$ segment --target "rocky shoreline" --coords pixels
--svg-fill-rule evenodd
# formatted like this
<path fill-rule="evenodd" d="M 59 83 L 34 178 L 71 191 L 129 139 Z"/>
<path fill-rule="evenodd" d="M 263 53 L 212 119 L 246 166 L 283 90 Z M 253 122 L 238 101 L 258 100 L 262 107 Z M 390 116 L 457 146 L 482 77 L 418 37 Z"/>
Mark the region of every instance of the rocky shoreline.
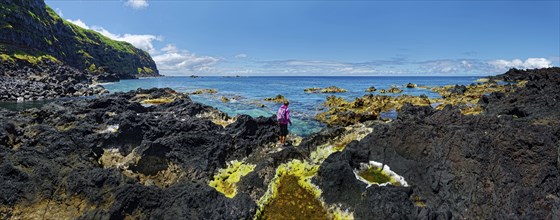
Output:
<path fill-rule="evenodd" d="M 514 70 L 497 77 L 523 86 L 515 86 L 506 92 L 496 91 L 478 97 L 479 114 L 464 114 L 472 98 L 453 97 L 469 103 L 450 102 L 438 109 L 430 105 L 418 106 L 398 102 L 398 118 L 390 122 L 376 121 L 377 116 L 361 120 L 339 120 L 330 127 L 283 148 L 276 147 L 277 134 L 275 117 L 254 118 L 243 115 L 233 119 L 211 107 L 192 102 L 188 96 L 169 89 L 151 89 L 112 94 L 94 99 L 66 102 L 56 101 L 37 109 L 15 112 L 0 110 L 0 183 L 0 219 L 27 219 L 48 218 L 77 219 L 178 219 L 276 219 L 295 215 L 307 218 L 353 219 L 556 219 L 560 217 L 560 105 L 560 68 L 520 71 Z M 406 184 L 365 183 L 357 175 L 372 161 L 379 162 L 392 175 L 386 178 L 402 177 Z M 328 115 L 345 114 L 354 107 L 366 111 L 379 97 L 368 96 L 351 103 L 332 103 L 337 109 Z"/>
<path fill-rule="evenodd" d="M 65 97 L 74 97 L 98 95 L 108 93 L 108 91 L 98 84 L 103 82 L 118 81 L 118 78 L 106 73 L 96 74 L 78 70 L 74 68 L 52 61 L 45 59 L 35 65 L 30 65 L 20 62 L 2 62 L 0 65 L 0 72 L 4 74 L 0 76 L 0 102 L 7 102 L 39 101 L 43 100 L 54 99 Z"/>

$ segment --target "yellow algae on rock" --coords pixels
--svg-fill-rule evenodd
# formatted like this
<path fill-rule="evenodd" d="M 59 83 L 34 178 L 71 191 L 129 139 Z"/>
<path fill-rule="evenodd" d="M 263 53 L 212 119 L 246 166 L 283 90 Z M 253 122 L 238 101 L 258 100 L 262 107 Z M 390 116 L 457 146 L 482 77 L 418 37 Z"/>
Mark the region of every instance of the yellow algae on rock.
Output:
<path fill-rule="evenodd" d="M 107 168 L 128 169 L 131 165 L 135 164 L 139 161 L 140 157 L 140 155 L 136 153 L 136 150 L 134 150 L 130 153 L 128 155 L 124 156 L 120 153 L 119 149 L 103 149 L 104 151 L 98 162 L 105 168 Z"/>
<path fill-rule="evenodd" d="M 75 123 L 73 122 L 69 123 L 65 123 L 56 125 L 55 128 L 60 132 L 65 132 L 70 130 L 76 127 Z"/>
<path fill-rule="evenodd" d="M 483 95 L 492 93 L 493 92 L 499 92 L 508 93 L 513 91 L 517 87 L 523 87 L 525 84 L 522 82 L 518 82 L 517 86 L 509 85 L 501 85 L 494 83 L 489 82 L 487 83 L 479 84 L 475 84 L 467 86 L 451 86 L 435 87 L 430 90 L 440 93 L 439 94 L 443 97 L 441 98 L 434 99 L 434 101 L 440 104 L 435 109 L 443 109 L 446 105 L 450 105 L 459 106 L 463 114 L 470 115 L 480 114 L 483 110 L 478 103 L 480 99 Z"/>
<path fill-rule="evenodd" d="M 363 163 L 360 164 L 360 169 L 354 170 L 354 173 L 357 179 L 369 185 L 367 187 L 372 185 L 387 186 L 385 185 L 402 186 L 407 187 L 408 185 L 404 178 L 392 171 L 388 165 L 383 165 L 382 163 L 371 161 L 367 164 Z"/>
<path fill-rule="evenodd" d="M 231 117 L 224 113 L 216 110 L 217 111 L 209 111 L 195 115 L 197 116 L 194 117 L 207 119 L 211 121 L 215 124 L 220 125 L 223 127 L 225 127 L 230 124 L 234 123 L 237 119 L 235 117 Z"/>
<path fill-rule="evenodd" d="M 430 105 L 431 101 L 426 97 L 422 97 L 403 95 L 395 97 L 389 96 L 368 94 L 362 97 L 358 97 L 353 101 L 349 102 L 342 98 L 334 96 L 328 96 L 326 101 L 323 105 L 329 108 L 327 111 L 317 114 L 316 119 L 329 125 L 340 125 L 345 126 L 367 121 L 379 119 L 380 113 L 385 111 L 396 110 L 400 109 L 406 102 L 414 105 L 425 106 Z"/>
<path fill-rule="evenodd" d="M 195 91 L 190 93 L 190 94 L 194 95 L 198 95 L 206 93 L 209 94 L 214 94 L 218 92 L 216 89 L 200 89 Z"/>
<path fill-rule="evenodd" d="M 298 177 L 293 175 L 285 175 L 280 178 L 276 190 L 276 197 L 272 198 L 271 200 L 263 209 L 262 215 L 256 219 L 333 219 L 329 215 L 328 211 L 321 202 L 314 194 L 313 192 L 306 189 L 298 183 Z"/>
<path fill-rule="evenodd" d="M 147 186 L 154 185 L 161 188 L 165 188 L 170 186 L 179 181 L 181 177 L 185 176 L 185 173 L 181 167 L 171 162 L 167 162 L 166 169 L 158 171 L 158 172 L 152 175 L 147 175 L 143 173 L 132 171 L 130 168 L 138 164 L 138 163 L 143 157 L 137 153 L 135 148 L 132 152 L 125 156 L 120 153 L 118 149 L 104 149 L 104 154 L 100 157 L 98 162 L 105 168 L 115 168 L 120 170 L 122 174 L 137 181 L 142 184 Z"/>
<path fill-rule="evenodd" d="M 343 93 L 348 91 L 345 89 L 334 86 L 329 86 L 331 87 L 324 88 L 319 91 L 322 93 Z"/>
<path fill-rule="evenodd" d="M 155 104 L 153 105 L 164 104 L 169 103 L 175 101 L 175 97 L 162 97 L 164 98 L 147 99 L 140 101 L 141 104 Z"/>
<path fill-rule="evenodd" d="M 277 168 L 275 176 L 271 182 L 267 191 L 263 197 L 258 201 L 259 209 L 254 219 L 353 219 L 352 213 L 343 212 L 340 209 L 327 207 L 321 197 L 322 191 L 316 186 L 311 183 L 311 178 L 316 175 L 319 165 L 311 164 L 305 161 L 293 160 L 287 163 L 282 164 Z"/>
<path fill-rule="evenodd" d="M 335 151 L 341 151 L 351 142 L 355 140 L 358 141 L 362 139 L 373 131 L 373 129 L 369 128 L 362 124 L 357 124 L 352 126 L 346 127 L 347 132 L 343 135 L 335 139 L 333 144 L 332 144 L 334 152 Z"/>
<path fill-rule="evenodd" d="M 309 93 L 318 93 L 321 89 L 322 88 L 314 87 L 310 87 L 312 88 L 308 88 L 304 89 L 304 92 Z"/>
<path fill-rule="evenodd" d="M 320 200 L 321 190 L 310 182 L 310 179 L 317 173 L 319 166 L 310 164 L 299 160 L 293 160 L 287 163 L 279 165 L 266 193 L 258 202 L 260 208 L 255 216 L 255 219 L 293 219 L 297 218 L 306 219 L 328 219 L 329 214 L 323 202 Z"/>
<path fill-rule="evenodd" d="M 256 165 L 250 164 L 245 164 L 240 161 L 235 160 L 230 162 L 225 169 L 220 169 L 216 175 L 214 176 L 213 180 L 209 182 L 209 185 L 229 198 L 233 198 L 237 193 L 237 183 L 240 181 L 241 177 L 245 176 L 249 173 L 252 172 Z"/>
<path fill-rule="evenodd" d="M 270 98 L 266 98 L 263 100 L 277 103 L 282 103 L 287 100 L 286 99 L 283 95 L 278 94 L 280 95 L 278 95 L 275 97 L 272 98 L 268 97 Z"/>
<path fill-rule="evenodd" d="M 0 208 L 0 219 L 59 219 L 64 220 L 77 219 L 85 213 L 99 208 L 95 205 L 89 203 L 87 199 L 80 196 L 67 196 L 63 194 L 55 196 L 53 199 L 42 199 L 37 201 L 27 202 L 22 202 L 17 204 L 12 207 L 6 206 Z"/>
<path fill-rule="evenodd" d="M 132 99 L 131 97 L 130 101 L 138 102 L 142 104 L 152 105 L 156 105 L 169 103 L 174 101 L 178 99 L 187 98 L 188 98 L 188 96 L 183 94 L 179 94 L 176 92 L 172 90 L 168 89 L 166 89 L 164 94 L 156 94 L 156 95 L 140 93 L 142 94 L 136 94 Z"/>

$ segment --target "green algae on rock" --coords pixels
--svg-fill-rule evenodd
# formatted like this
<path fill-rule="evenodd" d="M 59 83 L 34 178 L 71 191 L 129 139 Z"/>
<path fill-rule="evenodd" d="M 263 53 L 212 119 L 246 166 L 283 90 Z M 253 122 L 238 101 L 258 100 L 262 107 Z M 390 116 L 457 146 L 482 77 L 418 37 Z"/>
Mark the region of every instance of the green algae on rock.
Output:
<path fill-rule="evenodd" d="M 390 93 L 399 93 L 403 92 L 403 90 L 396 87 L 392 87 L 387 91 Z"/>
<path fill-rule="evenodd" d="M 340 93 L 347 92 L 347 90 L 345 89 L 334 86 L 330 86 L 325 88 L 320 88 L 316 87 L 308 88 L 304 89 L 304 92 L 309 93 Z"/>
<path fill-rule="evenodd" d="M 364 91 L 366 92 L 374 92 L 378 90 L 374 87 L 372 86 L 370 87 L 369 88 Z"/>
<path fill-rule="evenodd" d="M 227 114 L 216 109 L 212 109 L 205 111 L 194 116 L 197 118 L 202 118 L 207 119 L 211 121 L 215 124 L 220 125 L 224 127 L 233 123 L 236 121 L 236 117 L 231 117 Z"/>
<path fill-rule="evenodd" d="M 218 92 L 216 89 L 200 89 L 195 91 L 190 93 L 190 94 L 195 95 L 206 94 L 204 93 L 209 94 L 214 94 Z"/>
<path fill-rule="evenodd" d="M 291 219 L 295 218 L 300 219 L 353 219 L 352 213 L 346 213 L 334 208 L 328 209 L 320 197 L 322 191 L 316 186 L 311 183 L 310 178 L 317 174 L 318 165 L 313 165 L 303 161 L 297 160 L 293 160 L 285 164 L 281 164 L 276 170 L 276 174 L 269 186 L 268 190 L 258 203 L 260 207 L 256 214 L 254 219 Z"/>
<path fill-rule="evenodd" d="M 313 88 L 308 88 L 304 89 L 304 92 L 309 93 L 316 93 L 320 92 L 321 88 L 315 87 L 311 87 Z"/>
<path fill-rule="evenodd" d="M 294 214 L 303 219 L 353 219 L 353 214 L 341 210 L 336 207 L 328 207 L 321 198 L 322 192 L 318 187 L 311 183 L 311 179 L 316 175 L 319 167 L 332 153 L 343 150 L 348 143 L 353 140 L 360 140 L 373 130 L 361 124 L 347 127 L 345 132 L 337 138 L 327 143 L 317 147 L 310 155 L 307 161 L 293 160 L 277 167 L 275 176 L 271 182 L 267 191 L 264 196 L 260 198 L 258 203 L 260 208 L 254 219 L 279 219 L 294 218 Z"/>
<path fill-rule="evenodd" d="M 433 100 L 439 104 L 435 109 L 442 109 L 447 105 L 459 106 L 463 114 L 467 115 L 480 114 L 483 110 L 478 103 L 480 99 L 483 95 L 492 93 L 494 92 L 509 93 L 513 92 L 516 88 L 524 87 L 526 83 L 522 81 L 514 85 L 512 84 L 500 85 L 493 82 L 489 82 L 478 84 L 474 84 L 467 86 L 457 86 L 459 85 L 452 86 L 435 87 L 430 90 L 440 93 L 439 94 L 443 97 Z"/>
<path fill-rule="evenodd" d="M 208 184 L 224 195 L 229 198 L 233 198 L 237 193 L 237 188 L 236 184 L 239 182 L 242 177 L 253 171 L 256 165 L 250 164 L 245 164 L 241 161 L 234 160 L 228 163 L 226 168 L 218 170 L 218 173 L 214 177 Z"/>
<path fill-rule="evenodd" d="M 386 111 L 395 109 L 398 110 L 406 103 L 410 103 L 414 105 L 426 106 L 431 104 L 431 101 L 426 97 L 421 97 L 405 95 L 394 97 L 368 94 L 362 97 L 357 98 L 353 101 L 349 102 L 340 97 L 332 96 L 328 96 L 324 105 L 330 108 L 327 111 L 317 114 L 316 119 L 329 125 L 340 125 L 345 126 L 367 121 L 379 119 L 380 113 Z"/>
<path fill-rule="evenodd" d="M 277 103 L 282 103 L 287 100 L 284 96 L 279 94 L 280 95 L 278 95 L 275 97 L 272 98 L 268 97 L 270 98 L 266 98 L 263 100 Z"/>
<path fill-rule="evenodd" d="M 355 169 L 354 173 L 357 179 L 369 185 L 367 187 L 372 185 L 387 186 L 385 185 L 402 186 L 407 187 L 408 185 L 404 178 L 392 171 L 388 165 L 373 161 L 368 162 L 370 163 L 360 163 L 360 169 Z"/>
<path fill-rule="evenodd" d="M 334 86 L 329 86 L 331 87 L 324 88 L 319 91 L 322 93 L 343 93 L 348 91 L 345 89 Z"/>

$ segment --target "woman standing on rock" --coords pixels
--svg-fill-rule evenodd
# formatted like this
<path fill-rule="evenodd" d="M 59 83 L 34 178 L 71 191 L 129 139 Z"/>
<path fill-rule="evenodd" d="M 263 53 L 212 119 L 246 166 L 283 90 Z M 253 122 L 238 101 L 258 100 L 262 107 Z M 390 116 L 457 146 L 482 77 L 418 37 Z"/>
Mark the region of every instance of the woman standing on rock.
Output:
<path fill-rule="evenodd" d="M 285 100 L 282 106 L 278 109 L 277 116 L 278 124 L 280 128 L 279 140 L 281 145 L 286 146 L 286 137 L 288 134 L 288 124 L 292 125 L 292 123 L 290 119 L 290 111 L 288 107 L 289 105 L 289 101 Z"/>

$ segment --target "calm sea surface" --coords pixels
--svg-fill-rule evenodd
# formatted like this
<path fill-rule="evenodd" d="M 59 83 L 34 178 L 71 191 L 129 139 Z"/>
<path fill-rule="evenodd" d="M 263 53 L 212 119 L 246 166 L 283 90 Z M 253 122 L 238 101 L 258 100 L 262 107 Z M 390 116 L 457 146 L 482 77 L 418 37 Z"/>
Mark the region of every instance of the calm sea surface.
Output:
<path fill-rule="evenodd" d="M 405 85 L 410 82 L 422 86 L 438 86 L 460 84 L 467 85 L 476 82 L 477 76 L 459 77 L 421 77 L 415 76 L 397 77 L 289 77 L 201 77 L 197 78 L 185 77 L 168 77 L 128 80 L 102 85 L 111 92 L 125 92 L 142 88 L 170 88 L 180 92 L 192 92 L 199 89 L 215 89 L 219 92 L 215 94 L 189 95 L 193 100 L 202 103 L 215 107 L 233 116 L 240 114 L 245 114 L 253 116 L 270 116 L 275 114 L 280 104 L 264 101 L 263 99 L 281 94 L 290 100 L 290 108 L 292 113 L 294 125 L 290 129 L 293 133 L 304 136 L 311 134 L 320 130 L 325 125 L 313 119 L 315 115 L 324 110 L 322 104 L 330 94 L 312 93 L 305 93 L 303 89 L 313 87 L 323 87 L 336 86 L 348 90 L 348 92 L 334 94 L 349 100 L 368 94 L 365 90 L 371 86 L 381 89 L 388 89 L 392 86 L 397 86 L 405 91 L 400 94 L 419 95 L 424 94 L 430 97 L 438 97 L 438 94 L 428 89 L 417 88 L 408 90 Z M 50 101 L 43 101 L 39 102 L 9 103 L 0 103 L 0 108 L 19 111 L 35 107 L 39 108 Z M 220 100 L 223 95 L 233 101 L 224 103 Z M 385 113 L 384 117 L 396 117 L 396 112 Z M 389 95 L 401 95 L 399 94 L 385 94 Z M 259 106 L 264 103 L 264 108 Z M 66 98 L 67 101 L 73 98 Z"/>
<path fill-rule="evenodd" d="M 218 77 L 202 77 L 198 78 L 184 77 L 170 77 L 123 80 L 119 82 L 104 85 L 110 92 L 123 92 L 143 88 L 150 88 L 154 87 L 163 88 L 171 88 L 179 92 L 192 92 L 198 89 L 215 89 L 219 92 L 215 94 L 191 95 L 192 100 L 215 107 L 233 116 L 240 114 L 247 114 L 253 116 L 269 116 L 275 114 L 279 104 L 264 101 L 263 99 L 281 94 L 290 100 L 290 107 L 294 120 L 294 125 L 290 128 L 293 133 L 304 136 L 318 131 L 324 126 L 312 118 L 319 112 L 323 110 L 321 104 L 325 101 L 327 96 L 333 94 L 307 93 L 303 92 L 304 88 L 335 86 L 346 89 L 348 93 L 337 93 L 336 95 L 349 100 L 368 94 L 365 90 L 371 86 L 381 89 L 388 89 L 393 85 L 405 90 L 400 94 L 419 95 L 424 94 L 430 97 L 438 97 L 438 94 L 426 89 L 417 88 L 408 90 L 405 85 L 410 82 L 422 86 L 438 86 L 460 84 L 467 85 L 475 82 L 479 77 L 473 76 L 463 77 L 383 77 L 376 77 L 238 77 L 234 78 Z M 222 96 L 230 98 L 237 96 L 237 100 L 225 103 L 220 100 Z M 258 107 L 259 102 L 267 106 L 264 108 Z"/>

